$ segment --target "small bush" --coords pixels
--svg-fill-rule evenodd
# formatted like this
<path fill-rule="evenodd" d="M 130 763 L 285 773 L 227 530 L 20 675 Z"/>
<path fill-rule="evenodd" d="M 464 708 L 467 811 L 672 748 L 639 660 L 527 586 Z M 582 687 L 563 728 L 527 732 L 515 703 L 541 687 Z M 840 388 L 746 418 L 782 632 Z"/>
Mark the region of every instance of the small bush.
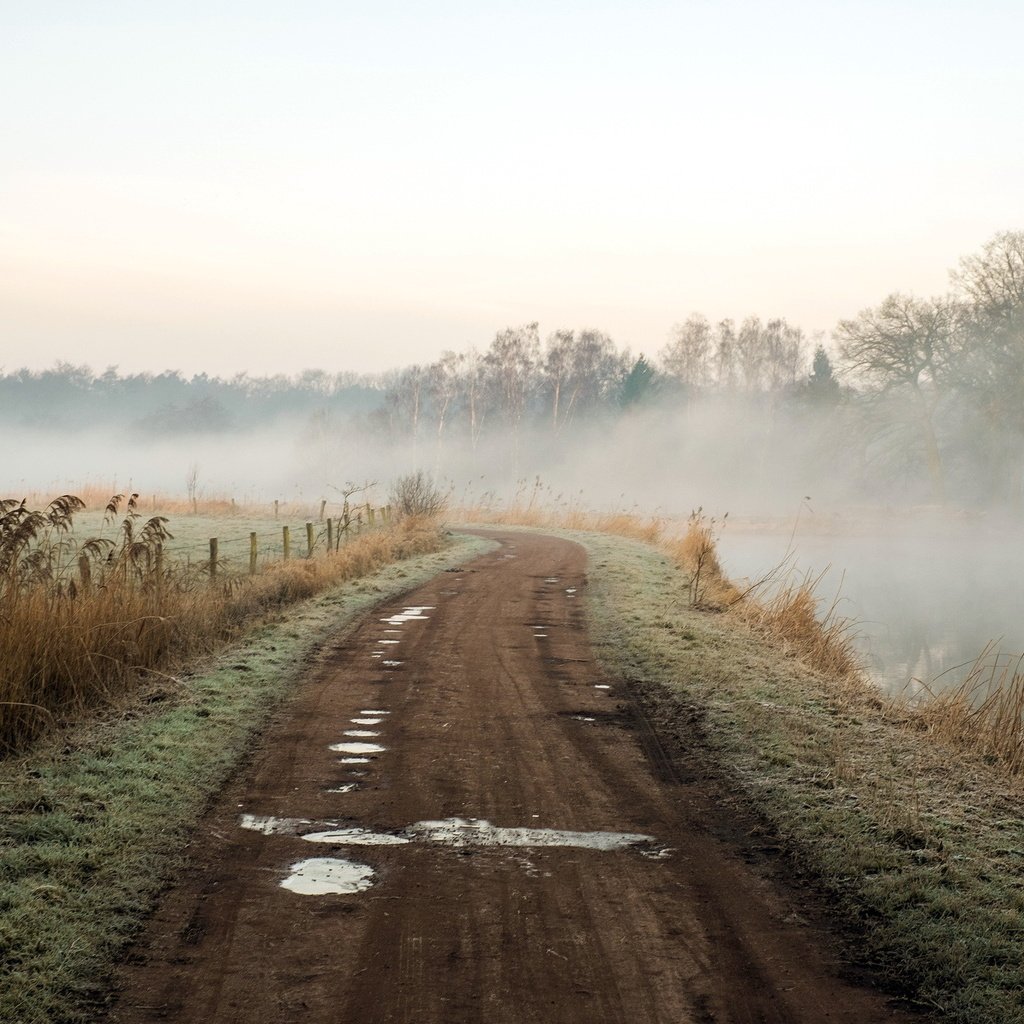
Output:
<path fill-rule="evenodd" d="M 429 476 L 419 470 L 396 479 L 392 486 L 389 499 L 391 506 L 403 516 L 433 518 L 439 516 L 446 511 L 448 504 L 448 495 L 435 485 Z"/>

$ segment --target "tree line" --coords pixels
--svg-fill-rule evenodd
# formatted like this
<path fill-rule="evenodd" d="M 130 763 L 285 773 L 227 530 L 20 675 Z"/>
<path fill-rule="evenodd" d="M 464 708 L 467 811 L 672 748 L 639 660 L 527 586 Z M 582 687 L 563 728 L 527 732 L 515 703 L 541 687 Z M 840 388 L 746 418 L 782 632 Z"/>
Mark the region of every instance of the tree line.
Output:
<path fill-rule="evenodd" d="M 710 321 L 697 312 L 674 326 L 661 350 L 649 358 L 619 347 L 604 331 L 559 329 L 542 338 L 537 322 L 500 330 L 484 350 L 446 351 L 439 359 L 373 376 L 310 369 L 294 376 L 185 377 L 179 373 L 120 375 L 113 367 L 100 374 L 66 363 L 47 371 L 0 373 L 0 405 L 10 422 L 59 428 L 109 422 L 144 434 L 243 430 L 287 416 L 306 421 L 305 438 L 327 441 L 342 430 L 402 448 L 439 472 L 467 453 L 503 460 L 505 470 L 532 472 L 538 450 L 569 453 L 584 439 L 611 439 L 620 425 L 647 420 L 660 436 L 744 473 L 794 482 L 842 476 L 850 498 L 890 496 L 933 502 L 1022 504 L 1024 471 L 1024 232 L 1002 232 L 957 265 L 947 294 L 926 299 L 898 291 L 836 327 L 830 338 L 809 335 L 783 318 Z"/>
<path fill-rule="evenodd" d="M 848 479 L 850 496 L 877 497 L 892 494 L 932 502 L 997 502 L 1020 506 L 1024 489 L 1024 232 L 1001 232 L 952 270 L 949 294 L 926 299 L 898 292 L 836 326 L 827 348 L 825 336 L 810 336 L 783 318 L 710 321 L 698 312 L 674 326 L 664 347 L 651 359 L 619 349 L 608 335 L 596 329 L 554 331 L 542 342 L 537 322 L 502 330 L 484 351 L 447 352 L 438 361 L 394 371 L 385 382 L 382 405 L 370 416 L 376 427 L 398 441 L 442 452 L 446 444 L 500 437 L 514 451 L 527 427 L 534 443 L 545 436 L 554 444 L 645 410 L 658 416 L 687 411 L 686 429 L 713 432 L 728 420 L 739 434 L 738 450 L 756 450 L 761 473 L 799 458 L 808 476 L 841 473 Z"/>
<path fill-rule="evenodd" d="M 0 405 L 8 425 L 62 430 L 90 425 L 114 427 L 133 435 L 200 434 L 244 430 L 282 418 L 307 417 L 315 410 L 357 415 L 370 412 L 381 400 L 381 381 L 352 373 L 307 370 L 295 375 L 251 376 L 243 372 L 226 379 L 202 373 L 187 377 L 178 371 L 121 375 L 114 366 L 97 375 L 87 366 L 61 362 L 50 369 L 35 371 L 24 369 L 0 374 Z"/>

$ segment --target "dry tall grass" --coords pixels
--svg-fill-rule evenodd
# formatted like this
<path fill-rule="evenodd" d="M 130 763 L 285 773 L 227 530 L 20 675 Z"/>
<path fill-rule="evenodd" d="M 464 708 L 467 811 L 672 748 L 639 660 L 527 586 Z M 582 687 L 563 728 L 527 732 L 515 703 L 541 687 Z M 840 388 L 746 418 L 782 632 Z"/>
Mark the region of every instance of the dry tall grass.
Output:
<path fill-rule="evenodd" d="M 948 744 L 967 748 L 989 760 L 1003 764 L 1012 773 L 1024 772 L 1024 654 L 1012 659 L 999 655 L 990 644 L 969 668 L 966 677 L 957 685 L 936 691 L 926 690 L 927 697 L 914 701 L 916 723 L 931 735 Z"/>
<path fill-rule="evenodd" d="M 664 540 L 662 546 L 687 573 L 690 603 L 694 606 L 704 610 L 723 611 L 741 599 L 743 595 L 727 578 L 718 558 L 715 533 L 716 521 L 706 516 L 699 509 L 692 513 L 687 523 L 687 528 L 682 537 Z"/>
<path fill-rule="evenodd" d="M 439 533 L 432 522 L 409 518 L 355 538 L 338 551 L 313 559 L 274 564 L 255 577 L 213 582 L 204 572 L 162 562 L 162 544 L 169 536 L 163 516 L 142 520 L 135 495 L 125 504 L 120 496 L 107 503 L 108 516 L 121 517 L 119 539 L 75 541 L 71 520 L 84 504 L 75 496 L 62 496 L 40 511 L 11 500 L 0 502 L 0 751 L 21 748 L 53 722 L 66 720 L 87 707 L 133 686 L 142 675 L 168 673 L 198 652 L 208 650 L 236 633 L 241 625 L 260 612 L 311 596 L 333 583 L 362 576 L 396 559 L 438 548 Z"/>
<path fill-rule="evenodd" d="M 539 501 L 540 484 L 537 480 L 529 490 L 522 484 L 510 501 L 502 503 L 487 495 L 471 504 L 463 503 L 451 511 L 454 516 L 466 522 L 535 527 L 546 527 L 607 533 L 656 544 L 663 538 L 664 522 L 659 516 L 644 516 L 635 511 L 594 512 L 586 509 L 576 501 L 555 499 L 553 504 Z"/>

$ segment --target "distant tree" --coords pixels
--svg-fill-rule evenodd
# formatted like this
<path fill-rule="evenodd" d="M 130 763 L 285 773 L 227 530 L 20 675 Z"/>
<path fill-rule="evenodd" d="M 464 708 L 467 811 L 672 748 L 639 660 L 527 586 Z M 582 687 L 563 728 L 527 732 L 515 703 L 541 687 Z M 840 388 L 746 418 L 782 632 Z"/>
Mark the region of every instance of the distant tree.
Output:
<path fill-rule="evenodd" d="M 549 337 L 542 367 L 541 386 L 550 405 L 552 426 L 556 431 L 571 422 L 574 417 L 589 415 L 607 404 L 609 396 L 615 392 L 624 371 L 623 361 L 610 336 L 591 328 L 578 333 L 565 330 L 558 331 Z"/>
<path fill-rule="evenodd" d="M 720 389 L 732 389 L 736 382 L 736 344 L 737 340 L 734 322 L 730 319 L 723 319 L 716 327 L 714 346 L 713 363 L 715 382 Z"/>
<path fill-rule="evenodd" d="M 714 341 L 713 329 L 704 315 L 693 313 L 684 323 L 673 325 L 669 342 L 660 353 L 660 360 L 665 373 L 689 391 L 699 390 L 707 385 L 710 380 Z"/>
<path fill-rule="evenodd" d="M 528 403 L 534 392 L 538 381 L 538 367 L 540 355 L 539 324 L 534 322 L 517 328 L 509 328 L 497 334 L 483 358 L 487 383 L 493 405 L 504 424 L 516 434 L 522 422 Z"/>
<path fill-rule="evenodd" d="M 651 400 L 657 391 L 658 385 L 657 373 L 642 353 L 634 363 L 623 381 L 619 396 L 619 403 L 623 409 L 630 409 L 643 404 Z"/>
<path fill-rule="evenodd" d="M 945 500 L 945 473 L 936 428 L 937 413 L 941 402 L 949 392 L 950 359 L 956 345 L 957 305 L 950 299 L 920 300 L 908 295 L 892 294 L 877 308 L 863 310 L 856 319 L 842 321 L 836 332 L 844 362 L 878 395 L 887 398 L 895 396 L 909 403 L 914 432 L 922 447 L 934 498 L 940 502 Z"/>
<path fill-rule="evenodd" d="M 840 393 L 840 386 L 835 376 L 831 360 L 823 345 L 819 343 L 814 350 L 811 373 L 807 379 L 805 391 L 807 396 L 814 404 L 823 405 L 834 404 Z"/>
<path fill-rule="evenodd" d="M 426 382 L 433 416 L 436 422 L 435 436 L 437 447 L 437 458 L 440 459 L 441 448 L 446 428 L 454 411 L 462 386 L 460 371 L 465 358 L 452 351 L 446 351 L 440 359 L 426 368 Z"/>
<path fill-rule="evenodd" d="M 1024 232 L 1003 232 L 993 237 L 978 255 L 964 258 L 952 278 L 967 300 L 963 307 L 961 343 L 954 365 L 956 382 L 980 417 L 988 441 L 986 448 L 997 493 L 1018 504 L 1024 496 L 1024 402 L 1020 399 L 1024 380 Z"/>

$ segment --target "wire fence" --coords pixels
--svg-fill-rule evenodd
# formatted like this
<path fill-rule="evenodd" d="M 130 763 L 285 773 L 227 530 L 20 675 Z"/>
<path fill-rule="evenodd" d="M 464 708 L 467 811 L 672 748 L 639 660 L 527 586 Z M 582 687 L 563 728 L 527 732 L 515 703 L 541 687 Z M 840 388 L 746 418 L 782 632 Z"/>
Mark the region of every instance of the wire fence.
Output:
<path fill-rule="evenodd" d="M 286 523 L 234 535 L 211 537 L 205 542 L 198 539 L 174 544 L 174 557 L 189 567 L 206 568 L 212 578 L 222 575 L 236 576 L 255 573 L 273 563 L 295 559 L 310 559 L 338 551 L 348 541 L 370 530 L 378 529 L 392 520 L 392 506 L 374 507 L 368 504 L 342 512 L 342 516 Z"/>

